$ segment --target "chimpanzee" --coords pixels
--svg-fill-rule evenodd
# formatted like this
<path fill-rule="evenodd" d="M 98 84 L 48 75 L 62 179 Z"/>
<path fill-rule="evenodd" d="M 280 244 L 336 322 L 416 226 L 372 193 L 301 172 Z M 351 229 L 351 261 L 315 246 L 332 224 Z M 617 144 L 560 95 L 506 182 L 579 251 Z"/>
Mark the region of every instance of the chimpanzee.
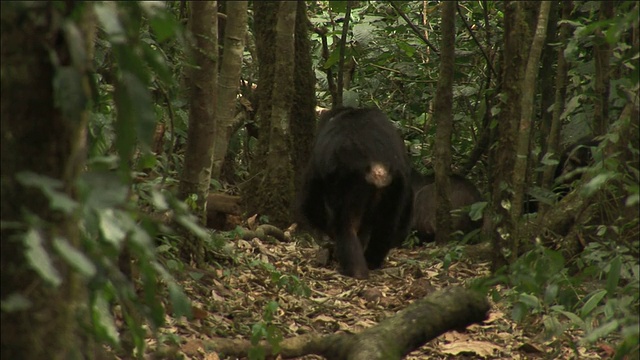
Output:
<path fill-rule="evenodd" d="M 565 196 L 570 184 L 581 177 L 582 173 L 576 170 L 589 166 L 593 161 L 592 148 L 599 146 L 599 141 L 592 138 L 584 138 L 567 148 L 563 153 L 558 164 L 554 175 L 556 186 L 561 187 L 555 191 L 562 193 L 560 194 Z"/>
<path fill-rule="evenodd" d="M 416 193 L 414 199 L 412 228 L 416 231 L 417 238 L 421 241 L 434 241 L 436 225 L 436 193 L 435 182 L 424 186 Z M 482 200 L 482 196 L 473 183 L 459 175 L 453 174 L 450 178 L 450 195 L 451 209 L 456 210 L 473 204 Z M 462 231 L 466 233 L 481 226 L 481 221 L 472 221 L 467 213 L 463 212 L 452 216 L 452 231 Z"/>
<path fill-rule="evenodd" d="M 298 198 L 300 212 L 310 224 L 328 235 L 335 243 L 336 257 L 340 265 L 342 274 L 361 279 L 368 278 L 369 269 L 380 268 L 390 248 L 401 244 L 408 234 L 411 217 L 413 194 L 410 182 L 410 167 L 403 141 L 391 121 L 379 109 L 360 109 L 345 107 L 331 110 L 322 114 L 302 188 Z"/>
<path fill-rule="evenodd" d="M 562 153 L 554 173 L 554 179 L 553 190 L 548 190 L 538 187 L 534 187 L 529 190 L 528 194 L 533 196 L 528 196 L 524 205 L 524 213 L 536 213 L 538 209 L 538 201 L 543 201 L 546 203 L 551 204 L 567 195 L 573 182 L 581 178 L 582 174 L 581 170 L 593 163 L 593 159 L 592 148 L 596 147 L 600 144 L 598 140 L 588 137 L 579 140 L 575 143 L 567 147 Z"/>

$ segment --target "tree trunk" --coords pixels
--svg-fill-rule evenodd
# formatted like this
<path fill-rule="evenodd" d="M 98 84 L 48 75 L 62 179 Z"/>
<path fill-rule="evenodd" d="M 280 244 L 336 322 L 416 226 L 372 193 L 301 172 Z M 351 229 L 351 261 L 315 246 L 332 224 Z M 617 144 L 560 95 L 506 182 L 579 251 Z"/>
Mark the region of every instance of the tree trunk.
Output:
<path fill-rule="evenodd" d="M 526 57 L 522 44 L 529 43 L 526 39 L 527 30 L 524 15 L 523 4 L 517 1 L 509 1 L 505 3 L 504 27 L 504 45 L 500 112 L 495 137 L 497 143 L 492 146 L 489 155 L 491 190 L 491 197 L 488 209 L 488 214 L 485 218 L 484 232 L 492 241 L 494 258 L 492 262 L 492 270 L 497 270 L 507 263 L 504 250 L 510 249 L 509 237 L 513 234 L 514 224 L 509 212 L 512 199 L 512 177 L 515 159 L 517 127 L 521 112 L 521 87 L 526 61 Z"/>
<path fill-rule="evenodd" d="M 607 131 L 609 125 L 608 112 L 610 85 L 610 67 L 611 47 L 601 30 L 597 29 L 594 49 L 595 67 L 594 90 L 594 121 L 593 125 L 594 131 L 594 136 L 604 135 Z M 600 4 L 599 21 L 605 22 L 613 18 L 614 6 L 615 3 L 611 1 L 602 1 Z"/>
<path fill-rule="evenodd" d="M 293 77 L 295 2 L 255 2 L 254 7 L 255 13 L 254 20 L 259 69 L 259 79 L 258 92 L 259 104 L 257 116 L 260 126 L 260 130 L 256 155 L 252 160 L 250 180 L 245 183 L 242 197 L 249 214 L 268 215 L 270 223 L 279 226 L 287 226 L 291 220 L 290 208 L 293 195 L 293 177 L 291 165 L 289 116 L 293 94 Z"/>
<path fill-rule="evenodd" d="M 247 30 L 247 11 L 248 3 L 244 1 L 232 1 L 227 3 L 227 16 L 223 52 L 218 87 L 218 96 L 216 118 L 216 130 L 214 136 L 212 168 L 212 176 L 215 180 L 220 178 L 230 139 L 233 134 L 233 129 L 236 128 L 235 119 L 237 96 L 243 60 L 244 42 Z"/>
<path fill-rule="evenodd" d="M 196 195 L 194 211 L 203 225 L 206 225 L 206 201 L 210 185 L 214 139 L 215 133 L 216 93 L 218 70 L 217 12 L 217 2 L 213 1 L 190 2 L 191 7 L 189 23 L 190 29 L 194 39 L 192 53 L 195 65 L 190 76 L 191 87 L 190 96 L 190 109 L 188 135 L 183 172 L 179 189 L 179 197 L 184 200 L 192 195 Z M 201 264 L 204 260 L 204 251 L 202 240 L 194 236 L 187 236 L 181 250 L 186 257 L 192 257 L 197 264 Z"/>
<path fill-rule="evenodd" d="M 539 14 L 535 33 L 533 37 L 526 66 L 525 75 L 522 85 L 521 110 L 518 132 L 517 152 L 515 162 L 512 183 L 513 181 L 514 193 L 511 214 L 514 220 L 520 218 L 522 213 L 524 201 L 525 175 L 526 175 L 529 156 L 529 149 L 532 119 L 534 115 L 534 103 L 536 84 L 536 80 L 538 73 L 540 56 L 544 45 L 551 2 L 545 1 L 540 4 Z M 513 241 L 511 245 L 512 261 L 517 258 L 519 251 L 518 223 L 514 221 L 516 225 Z"/>
<path fill-rule="evenodd" d="M 485 319 L 490 308 L 487 299 L 472 291 L 459 288 L 449 288 L 435 293 L 415 302 L 379 324 L 358 334 L 334 334 L 326 336 L 310 336 L 306 335 L 283 340 L 280 345 L 279 355 L 283 358 L 295 358 L 310 354 L 320 355 L 329 359 L 340 359 L 387 360 L 400 359 L 446 331 L 463 328 L 472 324 L 481 322 Z M 246 357 L 251 345 L 249 341 L 219 338 L 207 343 L 207 347 L 213 349 L 217 352 L 238 357 Z M 259 346 L 263 348 L 266 354 L 274 354 L 271 345 L 262 341 Z"/>
<path fill-rule="evenodd" d="M 453 125 L 452 102 L 452 94 L 455 39 L 455 2 L 445 2 L 442 7 L 441 19 L 442 25 L 442 35 L 439 76 L 434 104 L 434 119 L 436 123 L 436 136 L 434 148 L 435 165 L 434 163 L 436 194 L 436 227 L 435 238 L 437 243 L 442 244 L 446 243 L 449 239 L 451 231 L 451 204 L 449 198 L 451 191 L 450 187 L 451 159 L 451 138 Z"/>
<path fill-rule="evenodd" d="M 560 32 L 559 39 L 563 46 L 558 49 L 557 56 L 557 63 L 555 93 L 555 98 L 553 106 L 551 122 L 548 131 L 548 136 L 545 153 L 549 154 L 548 159 L 559 159 L 559 148 L 561 125 L 561 116 L 564 109 L 566 94 L 568 71 L 568 65 L 563 53 L 571 30 L 569 23 L 564 23 L 560 25 Z M 554 176 L 556 165 L 545 165 L 540 184 L 541 187 L 547 189 L 551 188 Z M 569 20 L 573 9 L 571 1 L 563 2 L 562 16 L 563 20 Z M 543 218 L 550 205 L 539 203 L 538 212 L 538 219 Z"/>
<path fill-rule="evenodd" d="M 310 25 L 306 12 L 306 5 L 305 1 L 298 1 L 295 25 L 294 87 L 293 104 L 291 108 L 290 122 L 292 149 L 291 155 L 294 174 L 294 187 L 297 193 L 302 183 L 305 168 L 309 160 L 314 136 L 316 115 L 315 74 L 312 63 L 311 54 L 311 46 L 309 37 Z"/>
<path fill-rule="evenodd" d="M 75 197 L 75 184 L 86 158 L 85 142 L 89 93 L 88 71 L 91 67 L 93 40 L 95 33 L 92 4 L 86 3 L 78 7 L 74 1 L 64 5 L 48 2 L 3 2 L 1 6 L 2 49 L 1 54 L 2 79 L 1 102 L 1 216 L 3 224 L 1 231 L 1 295 L 3 304 L 1 319 L 1 359 L 61 359 L 90 357 L 84 345 L 87 339 L 76 320 L 89 318 L 82 305 L 86 302 L 84 287 L 79 286 L 77 276 L 53 249 L 54 240 L 66 242 L 78 248 L 80 236 L 75 212 L 53 211 L 48 199 L 39 188 L 29 187 L 19 181 L 18 176 L 32 176 L 25 173 L 42 175 L 61 183 L 58 191 L 71 198 Z M 50 260 L 51 268 L 47 269 L 45 260 Z"/>

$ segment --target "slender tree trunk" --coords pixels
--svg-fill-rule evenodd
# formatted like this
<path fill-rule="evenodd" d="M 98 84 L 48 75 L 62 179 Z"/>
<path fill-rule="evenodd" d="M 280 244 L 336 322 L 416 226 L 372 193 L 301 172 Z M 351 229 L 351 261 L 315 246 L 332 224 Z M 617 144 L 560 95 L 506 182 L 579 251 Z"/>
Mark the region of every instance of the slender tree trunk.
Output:
<path fill-rule="evenodd" d="M 610 67 L 611 47 L 601 30 L 598 29 L 594 48 L 595 62 L 595 73 L 594 86 L 595 90 L 594 103 L 594 121 L 593 125 L 594 131 L 594 135 L 598 136 L 606 134 L 609 125 L 608 112 L 610 80 Z M 600 4 L 600 21 L 605 21 L 613 18 L 614 6 L 614 2 L 610 1 L 602 1 Z"/>
<path fill-rule="evenodd" d="M 87 101 L 90 97 L 88 77 L 95 33 L 92 4 L 86 3 L 81 6 L 72 1 L 62 5 L 49 2 L 3 2 L 1 6 L 1 65 L 2 69 L 1 112 L 1 216 L 3 224 L 1 231 L 1 262 L 2 272 L 1 359 L 62 359 L 90 357 L 85 347 L 87 338 L 80 330 L 77 320 L 88 317 L 83 306 L 86 294 L 76 275 L 53 249 L 54 241 L 64 241 L 78 248 L 80 236 L 76 213 L 52 210 L 49 199 L 38 189 L 26 186 L 18 177 L 33 179 L 35 173 L 60 182 L 59 192 L 75 198 L 75 183 L 86 158 L 85 140 L 87 119 Z M 46 268 L 46 259 L 51 261 L 52 269 L 45 274 L 33 270 Z M 70 89 L 74 89 L 73 98 L 68 98 Z"/>
<path fill-rule="evenodd" d="M 244 45 L 247 29 L 247 1 L 231 1 L 227 4 L 227 16 L 223 52 L 218 87 L 218 96 L 216 118 L 216 130 L 214 136 L 212 177 L 216 179 L 220 178 L 230 139 L 236 126 L 234 117 L 236 110 L 237 96 L 243 60 Z"/>
<path fill-rule="evenodd" d="M 564 109 L 566 94 L 568 67 L 567 61 L 564 56 L 564 51 L 570 32 L 570 24 L 564 23 L 560 25 L 560 32 L 559 39 L 563 45 L 557 52 L 557 63 L 555 93 L 555 98 L 553 106 L 551 123 L 549 128 L 546 152 L 550 159 L 559 159 L 559 148 L 561 124 L 561 116 Z M 556 165 L 545 165 L 540 186 L 546 189 L 551 188 L 554 176 Z M 573 8 L 571 1 L 563 1 L 562 17 L 565 21 L 570 19 Z M 548 204 L 540 203 L 538 210 L 538 219 L 542 219 L 549 208 Z"/>
<path fill-rule="evenodd" d="M 194 41 L 192 52 L 195 65 L 190 76 L 190 110 L 189 125 L 184 167 L 179 190 L 179 195 L 183 200 L 195 194 L 195 211 L 202 224 L 206 224 L 206 201 L 210 185 L 215 129 L 215 115 L 217 94 L 218 58 L 217 23 L 217 1 L 196 1 L 189 3 L 191 7 L 189 25 Z M 204 261 L 203 240 L 191 235 L 183 245 L 182 252 L 188 257 L 192 257 L 195 262 L 199 264 Z"/>
<path fill-rule="evenodd" d="M 305 1 L 298 1 L 295 25 L 294 87 L 293 104 L 291 108 L 290 122 L 292 149 L 292 164 L 295 177 L 294 181 L 296 194 L 302 182 L 303 175 L 310 156 L 312 143 L 314 138 L 316 98 L 315 91 L 315 74 L 313 68 L 311 56 L 311 45 L 309 37 L 310 31 L 310 24 L 306 12 L 306 5 Z"/>
<path fill-rule="evenodd" d="M 529 146 L 532 120 L 534 113 L 534 103 L 536 84 L 536 80 L 538 73 L 540 57 L 546 36 L 547 26 L 551 2 L 545 1 L 540 4 L 539 14 L 535 34 L 534 34 L 526 66 L 525 75 L 522 86 L 521 110 L 518 133 L 517 153 L 514 165 L 513 180 L 514 194 L 511 212 L 513 219 L 519 219 L 522 213 L 523 207 L 525 177 L 527 170 L 527 164 L 529 157 Z M 516 230 L 511 247 L 512 261 L 517 258 L 520 239 Z"/>
<path fill-rule="evenodd" d="M 488 214 L 485 218 L 484 232 L 492 241 L 494 258 L 491 266 L 494 271 L 507 264 L 506 251 L 511 248 L 510 243 L 513 234 L 514 224 L 509 212 L 512 199 L 512 177 L 515 159 L 518 120 L 521 113 L 521 87 L 526 60 L 523 44 L 527 43 L 523 4 L 517 1 L 509 1 L 505 3 L 504 28 L 504 41 L 501 101 L 498 125 L 495 130 L 496 143 L 491 147 L 489 164 L 492 164 L 490 171 L 492 194 L 488 210 Z"/>
<path fill-rule="evenodd" d="M 441 16 L 442 36 L 440 60 L 440 68 L 437 89 L 435 99 L 435 106 L 434 119 L 436 123 L 436 137 L 434 149 L 435 162 L 434 166 L 436 191 L 436 242 L 442 244 L 448 241 L 451 231 L 451 204 L 449 198 L 451 192 L 450 185 L 451 161 L 451 138 L 453 125 L 452 102 L 452 94 L 455 39 L 455 15 L 456 1 L 443 3 Z"/>

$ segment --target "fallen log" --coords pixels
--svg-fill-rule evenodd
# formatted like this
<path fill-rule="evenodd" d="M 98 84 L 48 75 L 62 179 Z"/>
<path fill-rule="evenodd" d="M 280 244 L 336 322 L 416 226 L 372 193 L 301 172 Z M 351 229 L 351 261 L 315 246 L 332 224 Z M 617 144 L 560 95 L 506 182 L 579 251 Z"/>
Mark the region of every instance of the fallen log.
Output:
<path fill-rule="evenodd" d="M 330 359 L 367 360 L 386 359 L 400 359 L 429 341 L 450 330 L 460 329 L 485 320 L 490 307 L 486 298 L 474 291 L 462 288 L 447 288 L 416 301 L 393 316 L 384 320 L 376 326 L 369 328 L 358 334 L 339 333 L 324 336 L 307 334 L 283 340 L 280 344 L 280 353 L 275 354 L 271 345 L 264 340 L 257 345 L 262 348 L 267 356 L 278 355 L 282 358 L 293 358 L 311 354 L 319 355 Z M 246 357 L 252 346 L 249 340 L 215 338 L 204 342 L 205 347 L 225 356 Z"/>

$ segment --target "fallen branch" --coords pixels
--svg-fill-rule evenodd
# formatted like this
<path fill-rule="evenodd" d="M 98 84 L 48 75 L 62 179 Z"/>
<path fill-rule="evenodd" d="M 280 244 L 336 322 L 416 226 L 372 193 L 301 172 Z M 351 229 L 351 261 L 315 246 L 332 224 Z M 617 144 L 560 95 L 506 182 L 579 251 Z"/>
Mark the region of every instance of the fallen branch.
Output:
<path fill-rule="evenodd" d="M 357 334 L 340 333 L 323 336 L 307 334 L 283 340 L 280 344 L 279 355 L 283 358 L 292 358 L 310 354 L 320 355 L 330 359 L 364 359 L 368 360 L 383 359 L 400 359 L 429 341 L 450 330 L 463 328 L 486 319 L 490 307 L 486 298 L 471 290 L 460 288 L 448 288 L 432 294 L 423 299 L 417 301 L 377 325 Z M 250 341 L 219 338 L 205 342 L 205 347 L 227 356 L 246 357 L 252 346 Z M 274 355 L 271 345 L 263 340 L 258 346 L 264 349 L 267 356 Z"/>

